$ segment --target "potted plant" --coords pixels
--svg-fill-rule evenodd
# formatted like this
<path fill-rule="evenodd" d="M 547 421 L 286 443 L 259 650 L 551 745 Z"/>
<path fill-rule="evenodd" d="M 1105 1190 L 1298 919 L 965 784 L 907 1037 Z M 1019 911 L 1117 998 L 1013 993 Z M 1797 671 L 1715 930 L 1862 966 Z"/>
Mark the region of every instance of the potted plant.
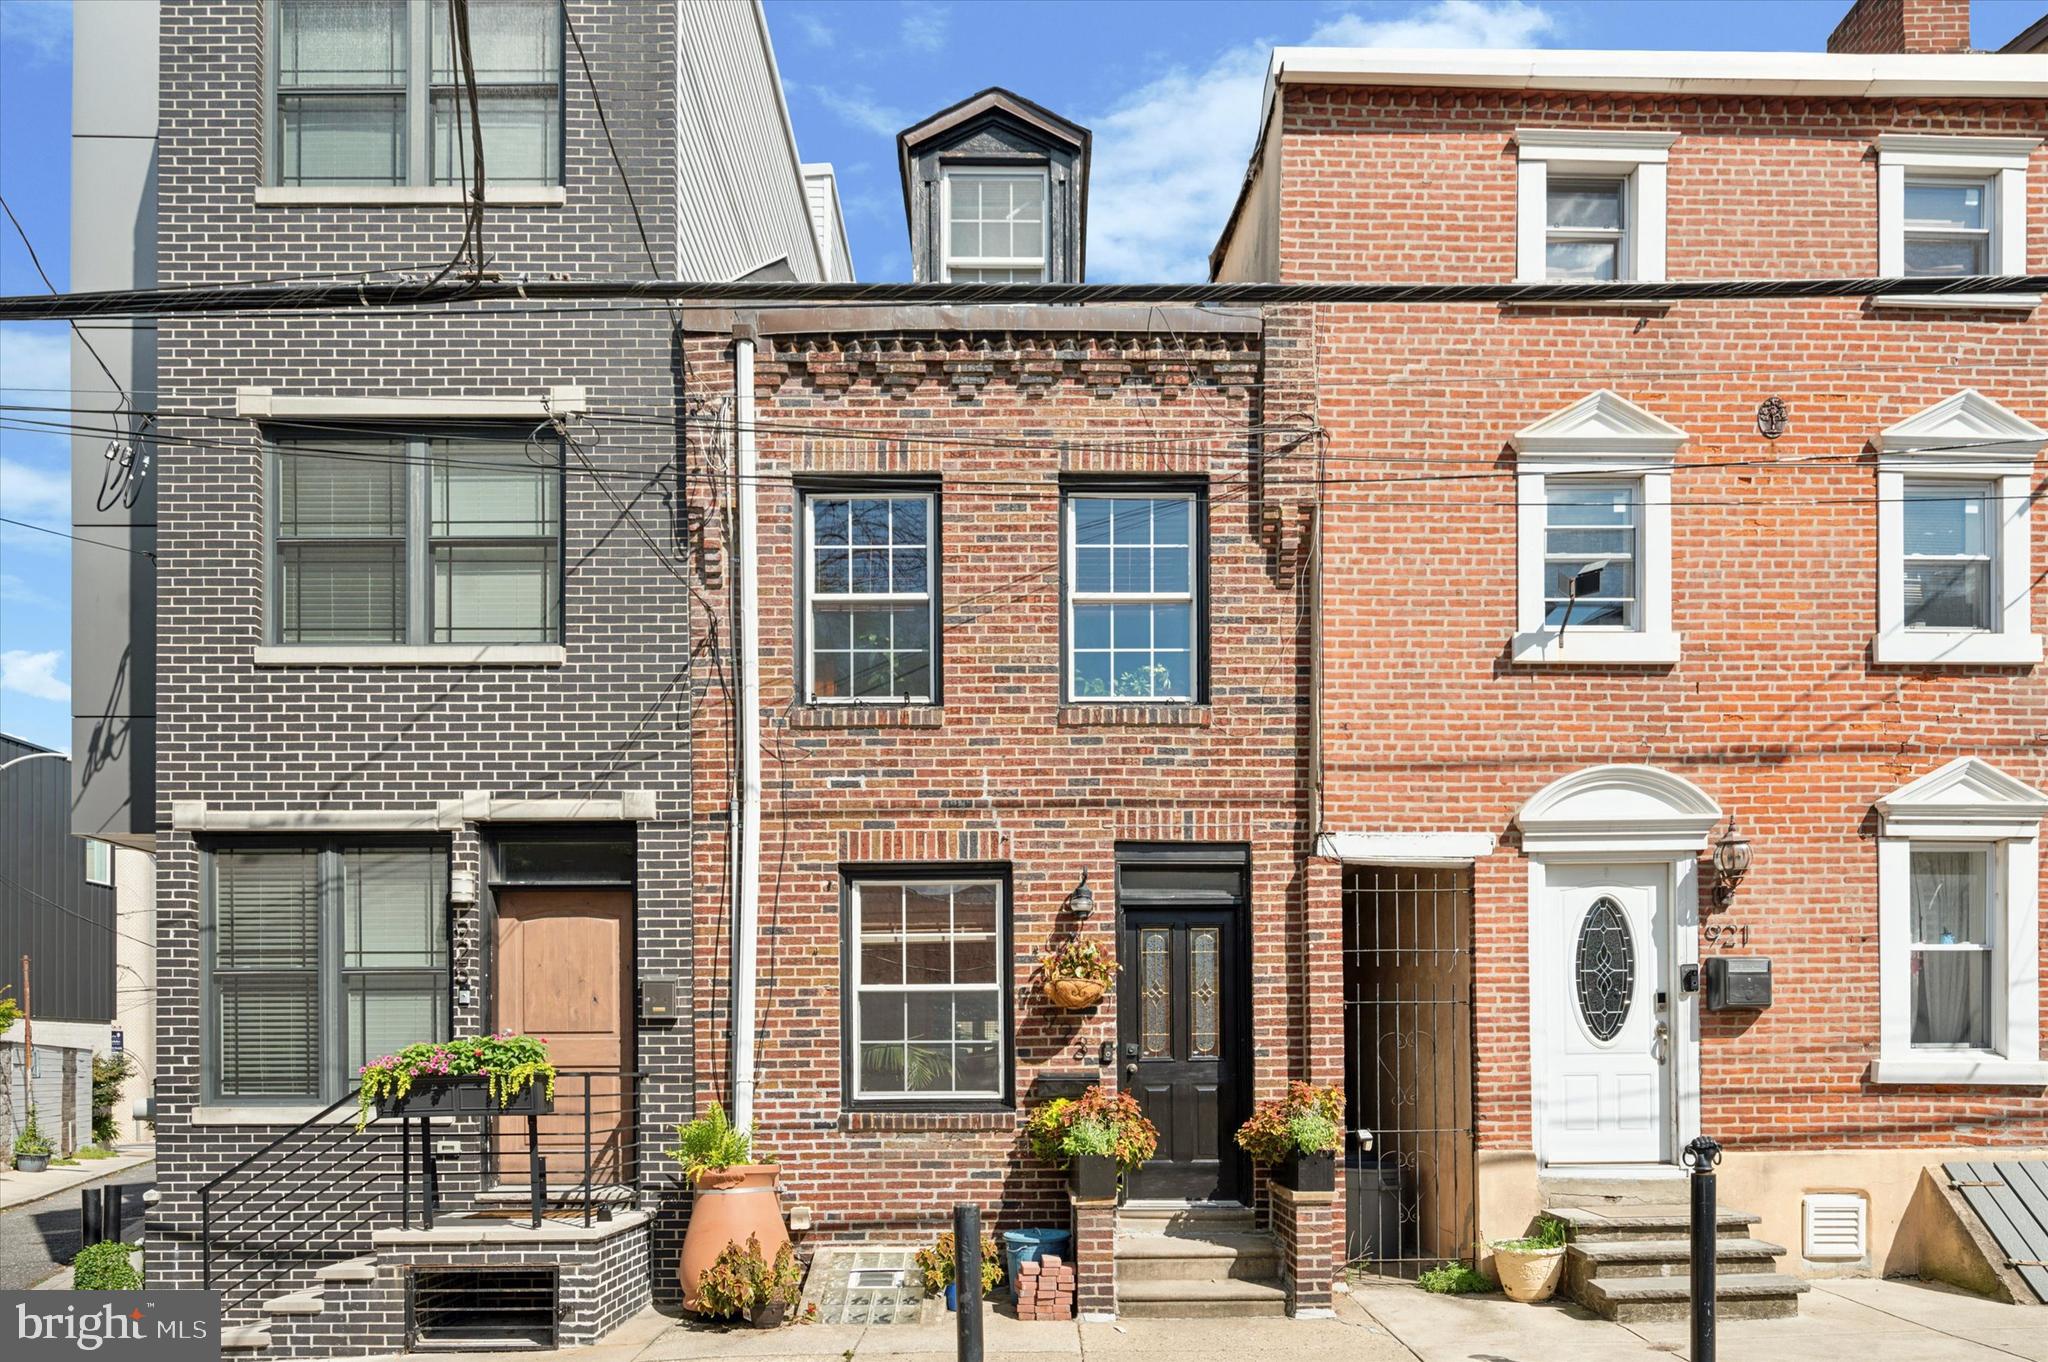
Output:
<path fill-rule="evenodd" d="M 55 1148 L 39 1129 L 36 1110 L 30 1106 L 24 1127 L 17 1134 L 13 1143 L 14 1165 L 19 1172 L 32 1173 L 46 1171 Z"/>
<path fill-rule="evenodd" d="M 1027 1135 L 1035 1154 L 1052 1165 L 1069 1169 L 1071 1191 L 1080 1200 L 1107 1200 L 1116 1198 L 1120 1173 L 1136 1169 L 1156 1153 L 1159 1133 L 1130 1094 L 1110 1091 L 1098 1084 L 1090 1087 L 1079 1099 L 1055 1098 L 1035 1108 L 1027 1121 Z"/>
<path fill-rule="evenodd" d="M 357 1131 L 362 1129 L 376 1116 L 448 1117 L 462 1115 L 541 1114 L 552 1110 L 556 1071 L 548 1056 L 545 1039 L 501 1031 L 490 1036 L 413 1044 L 364 1066 L 359 1071 Z"/>
<path fill-rule="evenodd" d="M 1072 937 L 1045 951 L 1039 958 L 1038 969 L 1042 977 L 1045 996 L 1056 1007 L 1066 1010 L 1084 1009 L 1098 1004 L 1118 971 L 1118 965 L 1107 957 L 1095 943 Z"/>
<path fill-rule="evenodd" d="M 944 1293 L 948 1310 L 957 1310 L 956 1271 L 956 1242 L 953 1233 L 949 1231 L 940 1234 L 932 1245 L 915 1251 L 914 1262 L 921 1271 L 927 1294 Z M 1002 1267 L 993 1233 L 984 1227 L 981 1237 L 980 1278 L 984 1296 L 1002 1281 Z"/>
<path fill-rule="evenodd" d="M 1284 1097 L 1259 1104 L 1237 1132 L 1237 1143 L 1258 1162 L 1268 1167 L 1274 1180 L 1284 1187 L 1301 1192 L 1327 1192 L 1335 1190 L 1335 1157 L 1343 1142 L 1343 1096 L 1340 1089 L 1294 1081 Z"/>
<path fill-rule="evenodd" d="M 695 1301 L 689 1308 L 707 1318 L 728 1319 L 739 1315 L 755 1328 L 775 1328 L 791 1321 L 796 1315 L 801 1297 L 803 1269 L 786 1239 L 771 1261 L 763 1254 L 758 1237 L 750 1236 L 746 1244 L 728 1243 L 699 1279 Z"/>
<path fill-rule="evenodd" d="M 697 1311 L 702 1279 L 729 1246 L 757 1242 L 766 1262 L 779 1256 L 789 1242 L 777 1193 L 778 1169 L 770 1153 L 754 1148 L 750 1131 L 732 1125 L 721 1104 L 713 1102 L 702 1116 L 676 1126 L 677 1144 L 665 1152 L 678 1163 L 695 1193 L 678 1270 L 685 1306 Z"/>
<path fill-rule="evenodd" d="M 1553 1294 L 1561 1278 L 1566 1251 L 1565 1223 L 1556 1217 L 1546 1215 L 1541 1217 L 1532 1233 L 1521 1238 L 1487 1243 L 1502 1287 L 1511 1300 L 1528 1303 L 1542 1302 Z"/>

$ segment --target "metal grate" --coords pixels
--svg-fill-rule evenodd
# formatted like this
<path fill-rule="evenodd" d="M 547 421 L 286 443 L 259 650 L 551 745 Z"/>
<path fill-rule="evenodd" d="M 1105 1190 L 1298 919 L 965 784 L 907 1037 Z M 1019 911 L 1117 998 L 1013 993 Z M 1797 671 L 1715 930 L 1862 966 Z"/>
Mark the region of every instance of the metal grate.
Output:
<path fill-rule="evenodd" d="M 557 1273 L 555 1268 L 420 1268 L 412 1272 L 408 1306 L 412 1349 L 488 1347 L 501 1350 L 526 1348 L 551 1349 L 556 1345 Z"/>
<path fill-rule="evenodd" d="M 1410 1278 L 1446 1260 L 1473 1261 L 1476 1235 L 1472 981 L 1472 877 L 1469 868 L 1352 866 L 1345 869 L 1343 941 L 1347 1121 L 1351 1129 L 1371 1132 L 1372 1149 L 1350 1148 L 1347 1158 L 1347 1257 L 1359 1269 Z"/>

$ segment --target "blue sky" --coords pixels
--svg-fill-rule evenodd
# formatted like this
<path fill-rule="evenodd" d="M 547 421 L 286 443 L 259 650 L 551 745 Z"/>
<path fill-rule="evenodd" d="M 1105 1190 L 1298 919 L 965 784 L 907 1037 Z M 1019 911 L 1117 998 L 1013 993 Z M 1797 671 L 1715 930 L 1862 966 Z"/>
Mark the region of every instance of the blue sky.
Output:
<path fill-rule="evenodd" d="M 908 260 L 892 136 L 911 121 L 989 85 L 1005 85 L 1090 127 L 1095 135 L 1088 266 L 1093 280 L 1198 278 L 1242 174 L 1252 138 L 1267 51 L 1275 44 L 1819 50 L 1849 0 L 1121 0 L 768 0 L 766 8 L 802 156 L 836 164 L 858 276 L 868 281 L 907 278 Z M 68 286 L 70 0 L 0 0 L 0 186 L 59 288 Z M 0 729 L 58 747 L 69 745 L 69 544 L 47 534 L 0 525 Z M 68 525 L 67 442 L 0 428 L 0 515 L 58 529 Z M 63 327 L 0 325 L 0 402 L 49 404 L 69 377 Z M 2038 17 L 2048 0 L 1974 0 L 1974 42 L 1994 49 Z M 12 229 L 0 220 L 0 293 L 37 292 L 42 286 Z"/>

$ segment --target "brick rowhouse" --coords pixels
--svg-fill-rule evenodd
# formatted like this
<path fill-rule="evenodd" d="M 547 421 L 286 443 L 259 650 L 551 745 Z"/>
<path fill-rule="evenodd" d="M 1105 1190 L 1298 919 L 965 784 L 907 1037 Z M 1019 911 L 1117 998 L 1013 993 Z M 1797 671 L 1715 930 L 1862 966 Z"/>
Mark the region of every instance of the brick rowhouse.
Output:
<path fill-rule="evenodd" d="M 1699 953 L 1770 957 L 1776 997 L 1769 1009 L 1699 1014 L 1697 1126 L 1728 1146 L 1721 1200 L 1764 1217 L 1759 1236 L 1790 1246 L 1793 1272 L 1937 1270 L 1924 1245 L 1943 1159 L 2048 1146 L 2048 1111 L 2037 1066 L 1974 1082 L 1880 1080 L 1880 801 L 1957 758 L 1972 757 L 2037 788 L 2048 783 L 2048 685 L 2038 664 L 1878 663 L 1879 432 L 1970 388 L 2036 426 L 2048 425 L 2048 318 L 2029 306 L 1884 307 L 1848 300 L 1617 307 L 1285 307 L 1268 312 L 1269 402 L 1282 375 L 1272 338 L 1290 331 L 1313 338 L 1301 407 L 1323 431 L 1320 828 L 1381 847 L 1309 870 L 1310 956 L 1300 964 L 1309 1069 L 1327 1082 L 1344 1076 L 1348 1038 L 1337 954 L 1349 891 L 1369 897 L 1385 881 L 1363 861 L 1415 862 L 1450 846 L 1411 834 L 1480 835 L 1445 858 L 1470 864 L 1472 1066 L 1433 1079 L 1469 1093 L 1476 1154 L 1477 1213 L 1442 1240 L 1519 1234 L 1552 1193 L 1539 1170 L 1533 1099 L 1545 1086 L 1532 1009 L 1532 939 L 1546 930 L 1516 816 L 1551 781 L 1607 763 L 1653 766 L 1693 782 L 1754 842 L 1754 867 L 1725 907 L 1716 904 L 1705 836 L 1697 841 L 1698 904 L 1680 903 L 1678 933 Z M 1288 63 L 1245 194 L 1213 260 L 1220 279 L 1516 279 L 1518 149 L 1531 129 L 1668 134 L 1667 278 L 1839 277 L 1880 273 L 1880 140 L 1906 133 L 1995 140 L 2024 167 L 2025 260 L 2006 258 L 2006 273 L 2048 270 L 2048 109 L 2038 81 L 2026 98 L 1956 88 L 1896 98 L 1630 91 L 1625 68 L 1569 89 L 1498 90 L 1461 74 L 1375 76 L 1372 52 Z M 1672 629 L 1683 639 L 1674 662 L 1574 664 L 1517 659 L 1517 432 L 1605 388 L 1685 432 L 1670 483 Z M 1967 5 L 1878 2 L 1845 19 L 1835 50 L 1950 52 L 1967 45 Z M 1814 1190 L 1867 1197 L 1868 1246 L 1835 1262 L 1802 1259 L 1801 1199 Z M 1790 413 L 1781 439 L 1759 434 L 1759 404 L 1776 396 Z M 1945 72 L 2024 58 L 1918 57 Z M 2037 565 L 2048 542 L 2038 511 L 2029 536 Z M 1452 1155 L 1410 1146 L 1408 1160 L 1449 1165 Z M 2036 585 L 2026 633 L 2048 623 Z M 1844 38 L 1885 23 L 1892 37 Z"/>

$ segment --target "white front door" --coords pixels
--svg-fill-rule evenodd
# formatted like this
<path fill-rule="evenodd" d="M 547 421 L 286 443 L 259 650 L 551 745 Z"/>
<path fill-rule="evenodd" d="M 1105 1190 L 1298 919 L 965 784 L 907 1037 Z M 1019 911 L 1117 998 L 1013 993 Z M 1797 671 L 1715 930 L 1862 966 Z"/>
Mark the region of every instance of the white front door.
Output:
<path fill-rule="evenodd" d="M 1543 1103 L 1543 1160 L 1550 1164 L 1660 1163 L 1672 1159 L 1671 1036 L 1669 864 L 1551 865 L 1546 866 L 1547 908 L 1534 927 L 1547 938 L 1531 1003 L 1541 1010 L 1542 1048 L 1534 1077 Z"/>

